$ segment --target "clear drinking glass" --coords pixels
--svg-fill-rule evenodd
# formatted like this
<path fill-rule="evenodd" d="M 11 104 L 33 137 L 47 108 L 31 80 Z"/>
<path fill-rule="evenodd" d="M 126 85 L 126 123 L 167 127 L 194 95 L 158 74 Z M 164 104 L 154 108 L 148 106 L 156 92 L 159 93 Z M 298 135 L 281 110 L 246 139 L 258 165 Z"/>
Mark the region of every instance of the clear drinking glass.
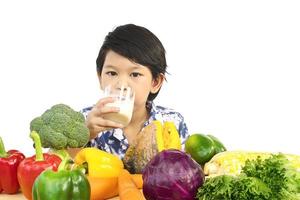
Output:
<path fill-rule="evenodd" d="M 106 119 L 122 124 L 124 127 L 128 125 L 131 120 L 133 110 L 135 95 L 134 91 L 129 87 L 126 87 L 122 86 L 121 89 L 117 89 L 113 88 L 110 85 L 104 88 L 104 97 L 112 97 L 116 100 L 112 103 L 108 103 L 104 106 L 118 107 L 119 108 L 119 112 L 109 113 L 104 114 L 102 118 Z"/>

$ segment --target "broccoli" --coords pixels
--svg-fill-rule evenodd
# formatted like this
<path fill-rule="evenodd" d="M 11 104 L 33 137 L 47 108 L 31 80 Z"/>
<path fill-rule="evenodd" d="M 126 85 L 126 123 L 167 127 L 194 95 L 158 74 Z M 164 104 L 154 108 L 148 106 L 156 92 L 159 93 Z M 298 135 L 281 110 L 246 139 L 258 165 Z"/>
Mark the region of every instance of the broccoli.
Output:
<path fill-rule="evenodd" d="M 44 148 L 61 149 L 65 149 L 69 147 L 73 148 L 82 147 L 89 141 L 89 131 L 85 124 L 85 120 L 83 114 L 75 111 L 70 107 L 64 104 L 58 104 L 53 106 L 49 109 L 45 111 L 42 115 L 33 119 L 30 124 L 30 130 L 38 133 L 41 139 L 42 145 Z"/>

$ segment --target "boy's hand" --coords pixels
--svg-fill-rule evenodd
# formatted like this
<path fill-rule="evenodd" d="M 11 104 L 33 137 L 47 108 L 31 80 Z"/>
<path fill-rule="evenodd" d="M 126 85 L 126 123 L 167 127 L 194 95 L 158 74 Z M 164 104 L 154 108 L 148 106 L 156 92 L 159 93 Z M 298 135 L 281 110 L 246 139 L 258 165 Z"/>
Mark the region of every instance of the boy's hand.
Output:
<path fill-rule="evenodd" d="M 105 106 L 105 104 L 114 102 L 114 98 L 112 97 L 105 97 L 107 98 L 100 99 L 92 109 L 88 115 L 86 120 L 86 124 L 90 132 L 90 139 L 95 139 L 93 138 L 97 137 L 98 133 L 103 131 L 106 130 L 114 128 L 123 128 L 123 125 L 110 120 L 105 119 L 103 118 L 103 114 L 115 112 L 119 112 L 119 108 L 115 107 Z"/>

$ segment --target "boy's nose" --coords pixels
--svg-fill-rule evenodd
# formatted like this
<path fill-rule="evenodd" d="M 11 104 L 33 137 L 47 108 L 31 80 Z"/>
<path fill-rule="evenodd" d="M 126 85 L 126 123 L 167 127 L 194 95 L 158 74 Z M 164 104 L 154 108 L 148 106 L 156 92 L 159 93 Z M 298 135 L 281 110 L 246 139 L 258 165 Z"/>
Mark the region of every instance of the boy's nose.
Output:
<path fill-rule="evenodd" d="M 116 88 L 119 89 L 125 88 L 129 87 L 128 82 L 125 80 L 119 79 L 116 85 Z"/>

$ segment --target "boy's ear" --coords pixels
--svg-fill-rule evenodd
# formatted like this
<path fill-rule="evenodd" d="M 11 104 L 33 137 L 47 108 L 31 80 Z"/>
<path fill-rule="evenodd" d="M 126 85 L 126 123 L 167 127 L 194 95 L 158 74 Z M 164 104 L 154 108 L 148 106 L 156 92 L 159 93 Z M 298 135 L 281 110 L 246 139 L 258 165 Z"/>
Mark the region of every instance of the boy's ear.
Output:
<path fill-rule="evenodd" d="M 150 90 L 150 92 L 154 94 L 158 92 L 162 85 L 164 80 L 165 80 L 165 78 L 164 74 L 160 73 L 157 78 L 152 80 L 151 92 Z"/>

